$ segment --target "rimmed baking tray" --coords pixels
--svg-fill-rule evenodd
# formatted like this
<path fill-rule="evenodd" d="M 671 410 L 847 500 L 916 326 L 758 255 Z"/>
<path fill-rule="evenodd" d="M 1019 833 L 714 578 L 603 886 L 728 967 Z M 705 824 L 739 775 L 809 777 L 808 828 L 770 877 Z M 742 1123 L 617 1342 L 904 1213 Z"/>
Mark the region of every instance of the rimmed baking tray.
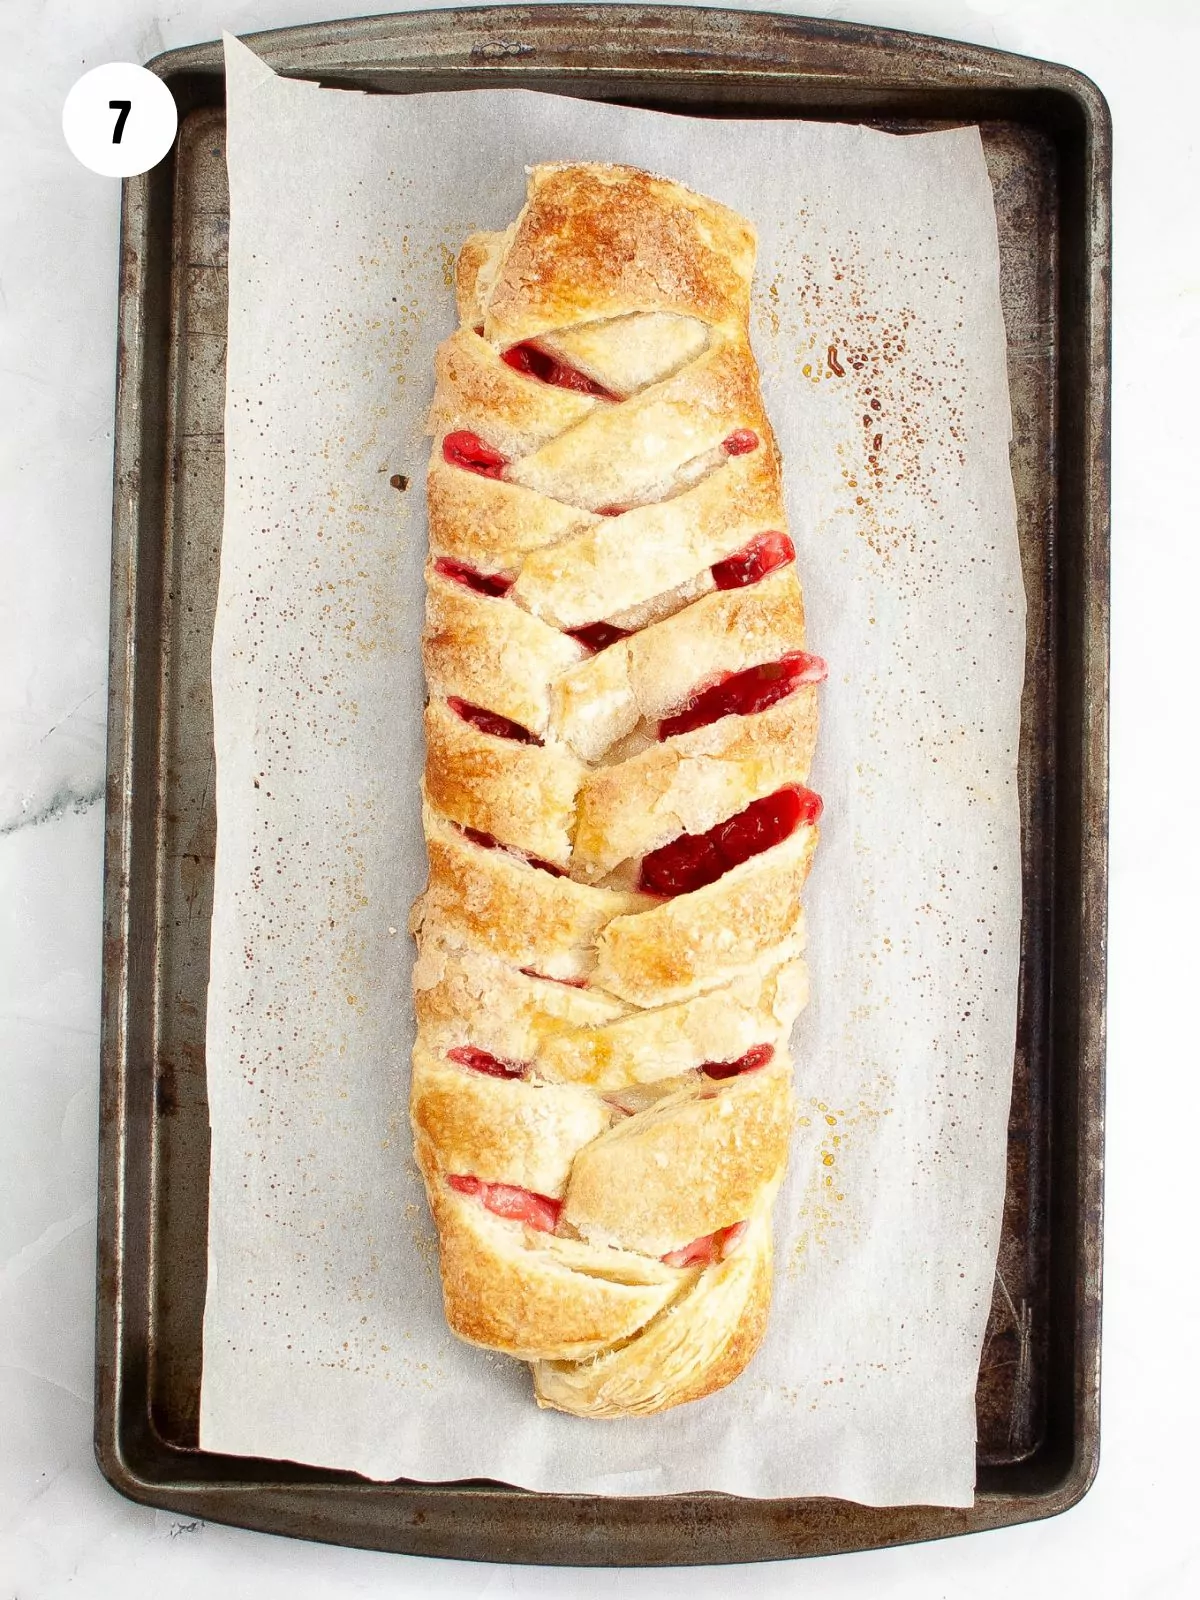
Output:
<path fill-rule="evenodd" d="M 95 1442 L 101 1470 L 126 1495 L 152 1505 L 246 1527 L 388 1550 L 504 1561 L 610 1565 L 748 1561 L 867 1548 L 984 1529 L 1059 1513 L 1085 1494 L 1098 1464 L 1107 781 L 1109 269 L 1110 123 L 1102 95 L 1085 77 L 1062 67 L 946 41 L 785 16 L 668 7 L 567 5 L 425 12 L 280 30 L 249 41 L 278 72 L 388 94 L 512 85 L 705 116 L 801 117 L 868 122 L 900 132 L 971 122 L 980 124 L 997 203 L 1014 427 L 1012 458 L 1029 613 L 1020 767 L 1024 882 L 1022 964 L 1003 1243 L 977 1391 L 979 1488 L 973 1509 L 869 1508 L 830 1499 L 754 1500 L 707 1494 L 640 1499 L 540 1495 L 493 1483 L 370 1483 L 353 1475 L 199 1451 L 197 1429 L 206 1256 L 208 1130 L 205 1093 L 204 1022 L 215 827 L 209 657 L 221 535 L 227 231 L 223 59 L 217 43 L 165 54 L 151 64 L 171 88 L 181 113 L 178 143 L 159 168 L 124 183 L 115 487 L 107 824 Z"/>

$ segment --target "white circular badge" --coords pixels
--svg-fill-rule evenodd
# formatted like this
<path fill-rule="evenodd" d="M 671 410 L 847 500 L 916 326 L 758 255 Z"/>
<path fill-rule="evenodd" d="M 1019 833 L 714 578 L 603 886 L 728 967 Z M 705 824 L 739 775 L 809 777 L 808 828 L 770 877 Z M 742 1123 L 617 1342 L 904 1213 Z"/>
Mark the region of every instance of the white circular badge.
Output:
<path fill-rule="evenodd" d="M 161 79 L 140 65 L 116 61 L 90 70 L 73 85 L 65 101 L 62 117 L 63 130 L 68 146 L 79 161 L 94 172 L 107 176 L 125 177 L 143 174 L 158 163 L 169 152 L 177 131 L 178 111 L 170 91 Z"/>

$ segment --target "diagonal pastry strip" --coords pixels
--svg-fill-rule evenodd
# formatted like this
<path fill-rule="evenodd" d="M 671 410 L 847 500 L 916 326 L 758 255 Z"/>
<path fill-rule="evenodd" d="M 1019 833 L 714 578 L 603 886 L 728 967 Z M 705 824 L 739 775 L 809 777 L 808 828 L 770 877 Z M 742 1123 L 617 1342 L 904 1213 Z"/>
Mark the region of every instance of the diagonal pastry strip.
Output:
<path fill-rule="evenodd" d="M 672 182 L 624 166 L 545 165 L 530 172 L 528 204 L 510 230 L 469 238 L 457 262 L 460 328 L 440 349 L 430 431 L 425 817 L 430 879 L 413 912 L 417 1028 L 411 1106 L 417 1156 L 439 1233 L 446 1317 L 460 1337 L 533 1363 L 537 1403 L 587 1416 L 646 1415 L 715 1391 L 741 1373 L 762 1337 L 771 1295 L 771 1214 L 793 1118 L 789 1029 L 807 997 L 801 893 L 816 844 L 820 800 L 807 789 L 823 663 L 805 653 L 803 604 L 785 519 L 778 452 L 762 407 L 747 325 L 755 236 L 737 214 Z"/>

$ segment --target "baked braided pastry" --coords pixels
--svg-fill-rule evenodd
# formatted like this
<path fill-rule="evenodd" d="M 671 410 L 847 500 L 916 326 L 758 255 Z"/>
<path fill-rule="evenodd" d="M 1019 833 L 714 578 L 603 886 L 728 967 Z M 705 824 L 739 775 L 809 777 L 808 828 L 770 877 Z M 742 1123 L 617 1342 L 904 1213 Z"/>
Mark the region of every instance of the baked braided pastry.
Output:
<path fill-rule="evenodd" d="M 527 205 L 509 231 L 470 237 L 458 258 L 459 330 L 440 347 L 430 429 L 425 820 L 431 875 L 413 915 L 417 1028 L 411 1102 L 416 1150 L 439 1235 L 446 1316 L 458 1336 L 531 1363 L 538 1403 L 597 1418 L 649 1413 L 706 1395 L 739 1375 L 762 1338 L 770 1296 L 773 1200 L 784 1168 L 793 1113 L 788 1035 L 806 996 L 801 893 L 816 843 L 820 800 L 807 789 L 823 663 L 806 653 L 801 593 L 784 516 L 778 453 L 762 407 L 747 325 L 755 236 L 737 214 L 672 182 L 623 166 L 551 165 L 532 170 Z"/>

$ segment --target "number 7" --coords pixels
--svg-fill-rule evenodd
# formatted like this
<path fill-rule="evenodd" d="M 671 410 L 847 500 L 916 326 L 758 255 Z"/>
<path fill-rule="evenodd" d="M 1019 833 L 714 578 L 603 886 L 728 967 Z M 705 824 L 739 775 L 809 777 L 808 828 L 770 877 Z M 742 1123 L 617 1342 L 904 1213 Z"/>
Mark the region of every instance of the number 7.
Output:
<path fill-rule="evenodd" d="M 113 144 L 120 144 L 124 127 L 131 108 L 131 102 L 118 100 L 109 101 L 109 108 L 119 111 L 112 139 Z"/>

